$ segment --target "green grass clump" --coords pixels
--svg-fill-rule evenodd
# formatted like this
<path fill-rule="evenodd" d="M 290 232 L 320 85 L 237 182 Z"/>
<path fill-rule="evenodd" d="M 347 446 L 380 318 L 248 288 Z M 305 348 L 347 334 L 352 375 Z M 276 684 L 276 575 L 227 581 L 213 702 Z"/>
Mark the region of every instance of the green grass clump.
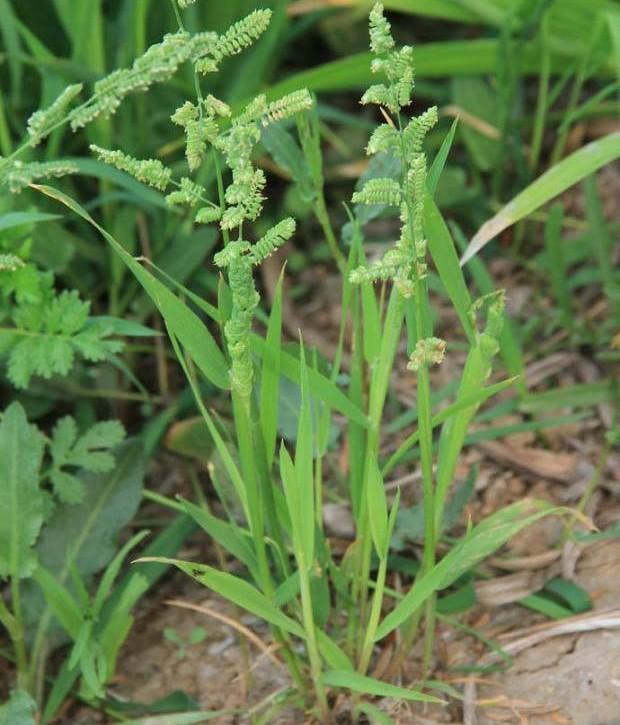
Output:
<path fill-rule="evenodd" d="M 209 84 L 227 58 L 251 48 L 267 31 L 272 11 L 256 10 L 221 33 L 186 31 L 181 13 L 193 0 L 172 0 L 179 27 L 122 68 L 95 81 L 92 94 L 80 103 L 81 84 L 70 85 L 50 106 L 31 115 L 25 144 L 0 159 L 3 186 L 14 193 L 30 188 L 60 202 L 98 231 L 159 312 L 221 465 L 211 475 L 220 503 L 216 514 L 207 506 L 150 493 L 150 498 L 187 515 L 235 562 L 227 568 L 172 558 L 169 547 L 156 547 L 136 566 L 140 573 L 115 600 L 110 591 L 124 557 L 144 536 L 138 533 L 108 564 L 99 588 L 90 599 L 72 552 L 57 575 L 43 565 L 43 552 L 34 551 L 52 495 L 61 503 L 79 505 L 89 494 L 80 473 L 106 473 L 111 459 L 91 441 L 93 428 L 79 436 L 73 419 L 63 418 L 47 443 L 16 403 L 7 409 L 0 425 L 0 448 L 12 462 L 12 475 L 0 480 L 0 494 L 28 526 L 21 532 L 0 523 L 0 575 L 11 581 L 12 611 L 3 603 L 0 616 L 13 641 L 19 673 L 16 706 L 30 707 L 20 694 L 27 690 L 42 703 L 41 651 L 52 612 L 73 644 L 61 678 L 52 689 L 42 720 L 47 723 L 79 676 L 86 700 L 101 698 L 131 621 L 131 607 L 146 588 L 151 564 L 173 565 L 213 591 L 268 623 L 294 685 L 272 708 L 296 706 L 330 723 L 334 690 L 352 692 L 351 713 L 375 715 L 378 696 L 440 703 L 427 679 L 432 663 L 439 594 L 530 523 L 563 510 L 538 501 L 523 501 L 501 509 L 449 542 L 443 536 L 456 517 L 451 508 L 458 460 L 480 404 L 517 381 L 488 382 L 500 352 L 512 374 L 523 370 L 520 346 L 504 319 L 504 292 L 495 290 L 480 260 L 473 273 L 482 296 L 472 300 L 449 229 L 434 199 L 454 136 L 454 126 L 429 164 L 426 138 L 438 121 L 437 107 L 409 116 L 414 86 L 415 51 L 397 46 L 380 3 L 369 12 L 372 85 L 363 93 L 361 104 L 377 106 L 384 121 L 371 132 L 365 152 L 395 172 L 365 177 L 352 196 L 350 246 L 340 244 L 325 205 L 320 128 L 314 97 L 302 86 L 278 97 L 261 93 L 244 104 L 226 104 Z M 200 230 L 210 224 L 222 245 L 212 259 L 220 273 L 215 303 L 162 269 L 129 251 L 111 232 L 70 196 L 40 181 L 81 170 L 79 164 L 52 159 L 42 162 L 22 158 L 64 126 L 101 130 L 129 96 L 170 82 L 181 69 L 189 70 L 195 93 L 167 111 L 172 134 L 182 135 L 185 160 L 173 165 L 153 149 L 154 158 L 140 158 L 99 139 L 89 149 L 125 182 L 147 185 L 165 212 Z M 334 358 L 326 362 L 300 338 L 291 344 L 283 341 L 283 271 L 261 334 L 255 325 L 261 300 L 256 269 L 296 235 L 296 221 L 287 215 L 270 225 L 264 213 L 268 177 L 255 160 L 262 139 L 287 143 L 277 130 L 284 122 L 297 127 L 300 143 L 286 146 L 341 276 L 342 319 Z M 8 363 L 15 385 L 27 385 L 32 374 L 67 373 L 76 358 L 113 360 L 121 345 L 108 337 L 126 329 L 118 317 L 92 318 L 77 293 L 55 293 L 51 276 L 43 277 L 17 254 L 0 255 L 0 275 L 11 275 L 0 289 L 13 308 L 8 339 L 45 338 L 56 354 L 46 359 L 42 343 L 16 342 Z M 386 478 L 417 446 L 422 476 L 422 557 L 411 585 L 400 595 L 387 586 L 401 494 L 387 495 Z M 464 255 L 469 260 L 496 233 L 530 213 L 558 191 L 593 171 L 617 153 L 617 140 L 613 136 L 587 151 L 577 152 L 528 187 L 482 229 Z M 415 430 L 387 459 L 381 452 L 389 433 L 386 411 L 394 370 L 402 371 L 415 395 Z M 378 644 L 398 630 L 400 635 L 389 674 L 397 672 L 419 634 L 424 640 L 420 681 L 411 688 L 369 676 Z M 354 521 L 354 538 L 344 555 L 335 555 L 322 518 L 325 498 L 346 497 Z M 24 641 L 20 578 L 31 577 L 44 593 L 46 609 L 29 657 Z M 360 208 L 376 207 L 393 220 L 393 235 L 378 258 L 367 260 Z M 453 347 L 467 350 L 450 405 L 436 412 L 432 369 L 453 354 Z M 428 292 L 434 274 L 448 297 L 462 329 L 458 339 L 445 341 L 434 330 L 435 311 Z M 279 410 L 283 379 L 299 394 L 295 429 L 284 440 Z M 333 438 L 337 415 L 347 457 L 334 464 Z M 587 186 L 590 221 L 598 229 L 602 225 L 593 190 Z M 557 274 L 553 283 L 569 320 L 569 296 Z M 220 395 L 231 421 L 213 413 L 207 400 Z M 37 448 L 29 470 L 18 471 L 26 445 Z M 23 476 L 32 494 L 27 502 L 16 492 Z M 613 298 L 617 280 L 603 273 L 606 292 Z M 603 239 L 597 249 L 602 272 L 609 244 Z M 121 310 L 119 285 L 115 285 L 114 310 Z M 40 294 L 35 310 L 31 298 L 36 280 Z M 548 255 L 561 256 L 551 235 Z M 48 444 L 49 470 L 39 470 Z"/>

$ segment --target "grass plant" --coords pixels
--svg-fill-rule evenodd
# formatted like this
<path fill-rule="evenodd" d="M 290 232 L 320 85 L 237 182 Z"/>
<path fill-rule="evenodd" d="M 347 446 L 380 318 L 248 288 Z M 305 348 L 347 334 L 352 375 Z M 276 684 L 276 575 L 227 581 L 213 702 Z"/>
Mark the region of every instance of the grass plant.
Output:
<path fill-rule="evenodd" d="M 430 159 L 427 137 L 438 121 L 437 107 L 411 115 L 416 63 L 413 47 L 397 45 L 380 2 L 369 13 L 370 54 L 340 62 L 338 77 L 319 67 L 241 102 L 257 88 L 240 87 L 225 103 L 215 89 L 230 57 L 246 54 L 266 65 L 271 22 L 283 22 L 281 12 L 258 8 L 226 29 L 194 30 L 198 2 L 171 0 L 169 10 L 179 27 L 149 48 L 145 45 L 145 2 L 134 7 L 136 57 L 104 76 L 98 25 L 88 26 L 92 43 L 76 43 L 75 62 L 82 56 L 100 73 L 85 101 L 83 83 L 70 84 L 55 100 L 29 118 L 26 140 L 12 151 L 0 119 L 1 185 L 13 194 L 29 189 L 63 205 L 105 240 L 112 254 L 109 316 L 92 319 L 77 293 L 55 293 L 52 278 L 39 275 L 28 259 L 12 254 L 0 255 L 0 274 L 12 274 L 7 290 L 16 309 L 4 338 L 14 344 L 8 363 L 13 383 L 26 387 L 32 375 L 67 374 L 77 355 L 91 361 L 111 360 L 122 348 L 111 336 L 153 333 L 119 318 L 148 299 L 159 315 L 220 464 L 211 477 L 219 502 L 218 507 L 152 494 L 150 498 L 188 517 L 225 551 L 226 567 L 175 558 L 168 543 L 161 541 L 135 563 L 136 571 L 115 601 L 111 589 L 125 557 L 145 536 L 139 532 L 112 558 L 94 594 L 88 594 L 71 551 L 55 576 L 43 565 L 43 552 L 31 552 L 42 525 L 46 485 L 63 503 L 79 503 L 88 494 L 74 468 L 102 473 L 101 460 L 78 436 L 75 423 L 61 420 L 50 442 L 28 423 L 20 405 L 8 407 L 0 425 L 0 450 L 11 463 L 11 473 L 0 479 L 0 494 L 15 511 L 12 525 L 0 523 L 0 575 L 10 582 L 11 607 L 0 601 L 0 619 L 11 636 L 19 676 L 13 706 L 28 709 L 27 691 L 42 705 L 41 722 L 50 721 L 78 676 L 85 699 L 100 699 L 131 621 L 131 608 L 161 565 L 176 567 L 204 586 L 267 623 L 294 686 L 263 717 L 294 706 L 324 723 L 332 722 L 336 691 L 348 691 L 351 717 L 391 721 L 378 706 L 382 697 L 441 704 L 441 689 L 431 682 L 439 594 L 475 572 L 477 565 L 525 527 L 548 515 L 573 516 L 567 509 L 531 499 L 512 504 L 446 538 L 456 519 L 457 465 L 481 404 L 514 385 L 524 407 L 547 404 L 524 391 L 522 341 L 504 317 L 504 291 L 496 290 L 479 252 L 491 239 L 620 154 L 618 134 L 611 134 L 559 160 L 584 81 L 593 71 L 585 48 L 555 154 L 559 162 L 531 183 L 482 226 L 467 246 L 458 227 L 452 227 L 481 296 L 472 299 L 452 234 L 437 205 L 437 192 L 455 136 L 455 124 Z M 326 361 L 300 336 L 287 343 L 283 328 L 284 268 L 267 315 L 262 312 L 257 269 L 280 248 L 286 251 L 298 228 L 292 215 L 272 220 L 265 211 L 267 179 L 256 152 L 263 139 L 290 161 L 292 176 L 303 183 L 341 282 L 341 321 L 335 355 Z M 87 162 L 53 157 L 59 135 L 65 126 L 88 135 L 108 191 L 116 181 L 138 198 L 154 201 L 163 218 L 175 217 L 190 234 L 210 234 L 218 276 L 212 297 L 169 269 L 119 239 L 113 213 L 97 214 L 46 181 L 89 169 Z M 355 86 L 372 79 L 361 99 L 381 120 L 366 143 L 371 171 L 360 180 L 348 206 L 349 244 L 338 238 L 325 198 L 320 122 L 314 96 L 296 81 L 306 78 L 314 89 Z M 397 466 L 410 465 L 414 450 L 421 472 L 422 557 L 401 595 L 389 587 L 401 493 L 388 493 L 387 478 Z M 178 107 L 166 108 L 171 139 L 146 159 L 112 146 L 111 119 L 132 101 L 139 107 L 144 98 L 179 80 L 185 96 Z M 519 53 L 540 17 L 504 14 L 494 2 L 453 4 L 438 2 L 403 9 L 468 22 L 483 22 L 500 27 L 504 54 Z M 587 221 L 594 231 L 597 268 L 611 309 L 617 316 L 618 280 L 605 264 L 612 247 L 592 180 L 585 181 Z M 394 375 L 404 376 L 415 395 L 415 410 L 404 414 L 416 428 L 387 456 L 382 445 L 396 429 L 386 413 Z M 45 639 L 52 614 L 74 644 L 62 672 L 44 705 Z M 335 552 L 323 522 L 323 502 L 335 493 L 349 503 L 355 533 L 345 552 Z M 31 577 L 45 595 L 45 613 L 27 657 L 21 603 L 21 578 Z M 552 54 L 545 48 L 529 168 L 538 168 L 547 110 Z M 442 288 L 461 327 L 448 341 L 437 336 L 431 285 Z M 448 392 L 437 389 L 433 369 L 459 349 L 465 352 L 463 366 Z M 278 409 L 284 380 L 296 390 L 298 407 L 293 433 L 285 438 Z M 563 220 L 562 209 L 552 208 L 545 235 L 546 255 L 553 264 L 566 264 L 557 239 Z M 375 214 L 388 221 L 380 255 L 369 256 L 364 225 Z M 424 640 L 417 682 L 394 683 L 417 638 Z M 38 465 L 49 444 L 50 470 L 31 470 L 20 463 L 30 437 L 36 440 Z M 571 324 L 570 291 L 557 271 L 551 280 L 566 326 Z M 390 641 L 392 662 L 382 680 L 372 675 L 375 654 Z M 46 338 L 57 352 L 47 359 L 39 342 L 33 357 L 29 338 Z M 499 132 L 516 139 L 507 103 Z M 489 48 L 481 41 L 472 63 L 488 67 Z M 25 503 L 17 490 L 26 474 L 35 499 Z M 505 97 L 515 97 L 518 78 L 506 78 Z M 501 354 L 509 377 L 491 377 Z M 33 530 L 17 532 L 14 523 L 27 516 Z M 496 165 L 493 186 L 504 188 L 503 170 Z M 15 28 L 20 24 L 0 0 L 0 10 Z M 167 157 L 181 147 L 185 158 L 170 164 Z M 10 71 L 16 80 L 24 69 L 13 58 Z M 30 299 L 34 278 L 41 289 L 35 305 Z M 46 149 L 44 160 L 31 160 L 37 147 Z M 541 36 L 546 43 L 551 29 L 543 20 Z M 284 135 L 283 126 L 297 131 L 298 140 Z M 221 404 L 222 415 L 211 408 L 216 395 Z"/>

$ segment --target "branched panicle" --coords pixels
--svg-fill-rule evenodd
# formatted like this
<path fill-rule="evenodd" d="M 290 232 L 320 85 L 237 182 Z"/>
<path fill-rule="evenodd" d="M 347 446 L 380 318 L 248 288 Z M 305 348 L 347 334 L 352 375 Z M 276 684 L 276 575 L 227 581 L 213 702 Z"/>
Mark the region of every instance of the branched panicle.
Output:
<path fill-rule="evenodd" d="M 253 221 L 261 214 L 264 198 L 263 192 L 266 182 L 264 171 L 254 168 L 251 158 L 255 147 L 260 139 L 260 123 L 268 112 L 268 107 L 264 95 L 260 95 L 248 104 L 241 114 L 235 118 L 229 131 L 214 140 L 214 144 L 223 154 L 227 165 L 232 171 L 232 183 L 228 187 L 225 194 L 227 207 L 222 216 L 221 223 L 222 229 L 230 230 L 241 226 L 245 220 Z"/>
<path fill-rule="evenodd" d="M 387 251 L 380 259 L 375 261 L 368 266 L 361 266 L 351 271 L 349 279 L 352 283 L 357 284 L 365 282 L 373 282 L 393 279 L 397 274 L 404 261 L 401 248 L 396 247 Z"/>
<path fill-rule="evenodd" d="M 383 73 L 388 80 L 387 84 L 374 84 L 366 91 L 361 100 L 362 105 L 370 103 L 384 106 L 395 114 L 410 103 L 414 81 L 413 58 L 413 49 L 407 45 L 397 50 L 391 34 L 390 25 L 383 15 L 383 6 L 378 3 L 372 9 L 369 17 L 370 47 L 376 57 L 371 64 L 372 73 Z"/>
<path fill-rule="evenodd" d="M 90 148 L 96 155 L 99 160 L 129 174 L 139 181 L 162 191 L 166 190 L 171 181 L 171 170 L 162 164 L 159 160 L 153 159 L 140 160 L 130 156 L 119 150 L 109 150 L 91 143 Z"/>
<path fill-rule="evenodd" d="M 399 244 L 385 252 L 381 258 L 373 262 L 368 266 L 361 266 L 353 270 L 349 275 L 350 282 L 354 284 L 371 283 L 392 280 L 402 295 L 407 298 L 411 297 L 414 291 L 414 287 L 411 277 L 411 261 L 406 249 Z"/>
<path fill-rule="evenodd" d="M 388 152 L 398 157 L 400 154 L 400 137 L 396 127 L 386 123 L 380 125 L 373 131 L 366 148 L 367 154 L 370 155 L 382 152 Z"/>
<path fill-rule="evenodd" d="M 183 30 L 165 35 L 162 41 L 148 48 L 146 52 L 135 60 L 131 68 L 117 70 L 95 83 L 93 95 L 88 102 L 77 108 L 68 115 L 73 131 L 83 127 L 101 116 L 108 117 L 115 113 L 125 97 L 133 92 L 143 92 L 149 89 L 153 84 L 165 81 L 172 77 L 181 65 L 192 57 L 194 47 L 191 35 Z"/>
<path fill-rule="evenodd" d="M 224 205 L 209 202 L 204 188 L 186 176 L 175 182 L 169 169 L 156 160 L 139 161 L 121 153 L 93 147 L 99 158 L 162 190 L 173 184 L 177 187 L 165 197 L 169 205 L 181 204 L 195 209 L 194 221 L 199 224 L 218 222 L 222 230 L 238 230 L 238 240 L 229 242 L 214 258 L 215 264 L 226 270 L 232 297 L 232 313 L 224 328 L 231 360 L 231 386 L 243 399 L 248 399 L 252 390 L 252 359 L 250 353 L 251 324 L 259 298 L 253 278 L 253 266 L 260 263 L 295 234 L 295 221 L 290 218 L 281 220 L 253 245 L 242 239 L 243 224 L 258 219 L 263 207 L 266 181 L 264 172 L 252 164 L 252 155 L 261 138 L 262 127 L 294 116 L 310 108 L 314 100 L 304 88 L 269 103 L 263 93 L 257 96 L 222 130 L 220 120 L 231 116 L 231 109 L 226 103 L 211 95 L 186 102 L 171 115 L 172 122 L 184 130 L 186 138 L 186 157 L 191 172 L 200 167 L 209 143 L 222 154 L 226 165 L 232 173 L 232 179 L 224 193 Z M 84 113 L 90 117 L 100 112 L 99 105 L 112 111 L 129 90 L 145 88 L 185 60 L 191 60 L 197 72 L 216 71 L 223 58 L 236 54 L 253 43 L 265 30 L 271 16 L 271 10 L 256 10 L 221 35 L 206 32 L 191 36 L 182 31 L 165 39 L 164 43 L 172 44 L 172 59 L 157 70 L 155 61 L 163 46 L 155 46 L 129 69 L 103 79 L 96 89 L 97 93 Z"/>
<path fill-rule="evenodd" d="M 210 94 L 203 100 L 203 105 L 206 113 L 211 116 L 230 117 L 231 113 L 230 107 L 224 102 Z"/>
<path fill-rule="evenodd" d="M 187 101 L 171 115 L 171 120 L 176 124 L 184 128 L 186 137 L 186 156 L 190 170 L 198 169 L 205 155 L 207 142 L 213 142 L 219 133 L 219 127 L 215 117 L 215 106 L 211 102 L 205 116 L 201 112 L 200 107 Z M 210 99 L 216 100 L 210 95 Z"/>
<path fill-rule="evenodd" d="M 60 161 L 36 162 L 23 162 L 17 159 L 8 160 L 4 163 L 0 163 L 0 187 L 5 186 L 13 193 L 19 193 L 31 184 L 44 179 L 55 178 L 78 172 L 78 168 L 70 162 Z"/>
<path fill-rule="evenodd" d="M 392 280 L 403 296 L 410 297 L 416 289 L 416 284 L 426 276 L 426 243 L 423 225 L 426 188 L 426 159 L 422 149 L 425 136 L 437 121 L 437 109 L 433 107 L 410 121 L 402 131 L 391 120 L 378 126 L 370 137 L 367 147 L 368 155 L 383 153 L 398 159 L 402 168 L 400 181 L 390 178 L 371 179 L 353 195 L 353 202 L 399 207 L 401 226 L 400 237 L 397 245 L 368 267 L 355 270 L 349 275 L 353 283 Z M 362 98 L 362 103 L 379 103 L 396 115 L 410 103 L 414 83 L 413 48 L 406 46 L 397 50 L 391 35 L 389 24 L 383 15 L 383 5 L 376 4 L 370 14 L 370 46 L 376 57 L 370 66 L 374 73 L 384 73 L 389 83 L 371 86 Z"/>
<path fill-rule="evenodd" d="M 407 176 L 407 185 L 411 190 L 411 194 L 413 198 L 413 240 L 418 258 L 424 258 L 426 254 L 426 245 L 423 232 L 423 222 L 426 182 L 426 158 L 424 154 L 418 154 L 413 161 Z"/>
<path fill-rule="evenodd" d="M 72 102 L 82 91 L 83 85 L 80 83 L 66 87 L 60 95 L 48 108 L 39 110 L 32 114 L 28 120 L 27 125 L 27 130 L 30 137 L 30 142 L 31 146 L 35 146 L 50 133 L 50 132 L 64 117 L 68 108 Z"/>
<path fill-rule="evenodd" d="M 171 120 L 176 124 L 186 129 L 191 122 L 195 122 L 199 117 L 199 108 L 194 104 L 187 100 L 181 107 L 177 108 L 173 115 L 171 116 Z"/>
<path fill-rule="evenodd" d="M 233 181 L 226 190 L 225 195 L 226 201 L 229 205 L 222 217 L 221 224 L 222 229 L 233 229 L 239 226 L 246 220 L 254 221 L 261 213 L 264 200 L 263 192 L 266 182 L 264 172 L 260 169 L 253 169 L 248 158 L 247 164 L 233 169 Z"/>

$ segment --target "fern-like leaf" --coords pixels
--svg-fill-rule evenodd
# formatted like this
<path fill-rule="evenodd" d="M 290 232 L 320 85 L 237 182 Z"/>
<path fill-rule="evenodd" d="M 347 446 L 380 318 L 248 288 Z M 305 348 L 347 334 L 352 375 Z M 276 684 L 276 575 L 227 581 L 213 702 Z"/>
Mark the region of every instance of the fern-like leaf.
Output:
<path fill-rule="evenodd" d="M 105 421 L 96 423 L 79 437 L 75 420 L 69 415 L 58 421 L 53 431 L 50 446 L 50 453 L 52 457 L 52 465 L 49 476 L 56 495 L 63 503 L 75 504 L 80 502 L 84 494 L 84 485 L 78 475 L 80 470 L 97 473 L 110 471 L 114 465 L 114 457 L 111 450 L 125 438 L 125 430 L 118 421 Z"/>
<path fill-rule="evenodd" d="M 122 343 L 108 338 L 112 331 L 108 324 L 88 319 L 89 303 L 81 301 L 77 292 L 64 291 L 59 295 L 36 303 L 17 306 L 13 314 L 14 329 L 3 329 L 0 338 L 5 338 L 4 347 L 9 350 L 8 361 L 8 377 L 17 388 L 27 387 L 33 374 L 49 379 L 53 374 L 65 375 L 70 372 L 77 354 L 90 361 L 99 361 L 122 349 Z"/>

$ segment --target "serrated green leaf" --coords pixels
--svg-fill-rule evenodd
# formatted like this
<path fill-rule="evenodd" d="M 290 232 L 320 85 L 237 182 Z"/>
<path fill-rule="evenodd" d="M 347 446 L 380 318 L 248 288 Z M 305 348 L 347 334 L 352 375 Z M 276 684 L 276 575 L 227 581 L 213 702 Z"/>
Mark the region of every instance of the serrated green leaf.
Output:
<path fill-rule="evenodd" d="M 118 533 L 134 515 L 141 498 L 144 470 L 144 463 L 141 445 L 135 440 L 119 446 L 114 469 L 106 473 L 80 473 L 79 478 L 84 486 L 84 497 L 78 505 L 59 505 L 41 532 L 37 548 L 42 565 L 65 581 L 73 564 L 84 577 L 102 569 L 114 555 Z"/>
<path fill-rule="evenodd" d="M 71 504 L 79 503 L 84 494 L 84 483 L 76 476 L 63 470 L 53 469 L 50 473 L 50 480 L 53 487 L 54 493 L 62 503 Z"/>
<path fill-rule="evenodd" d="M 37 190 L 62 203 L 94 227 L 106 240 L 138 280 L 161 313 L 169 329 L 178 339 L 193 359 L 196 365 L 209 381 L 221 389 L 230 389 L 230 383 L 226 359 L 207 328 L 196 314 L 179 299 L 164 285 L 134 259 L 117 240 L 95 221 L 81 205 L 58 190 L 44 185 L 31 185 Z"/>
<path fill-rule="evenodd" d="M 50 447 L 50 452 L 55 464 L 65 460 L 74 444 L 77 437 L 77 426 L 73 417 L 66 416 L 58 420 L 52 432 L 52 437 Z"/>
<path fill-rule="evenodd" d="M 44 497 L 39 485 L 39 477 L 45 439 L 36 427 L 28 423 L 25 412 L 21 405 L 15 402 L 6 409 L 0 423 L 0 514 L 0 577 L 25 578 L 32 573 L 36 560 L 33 548 L 43 523 Z"/>

